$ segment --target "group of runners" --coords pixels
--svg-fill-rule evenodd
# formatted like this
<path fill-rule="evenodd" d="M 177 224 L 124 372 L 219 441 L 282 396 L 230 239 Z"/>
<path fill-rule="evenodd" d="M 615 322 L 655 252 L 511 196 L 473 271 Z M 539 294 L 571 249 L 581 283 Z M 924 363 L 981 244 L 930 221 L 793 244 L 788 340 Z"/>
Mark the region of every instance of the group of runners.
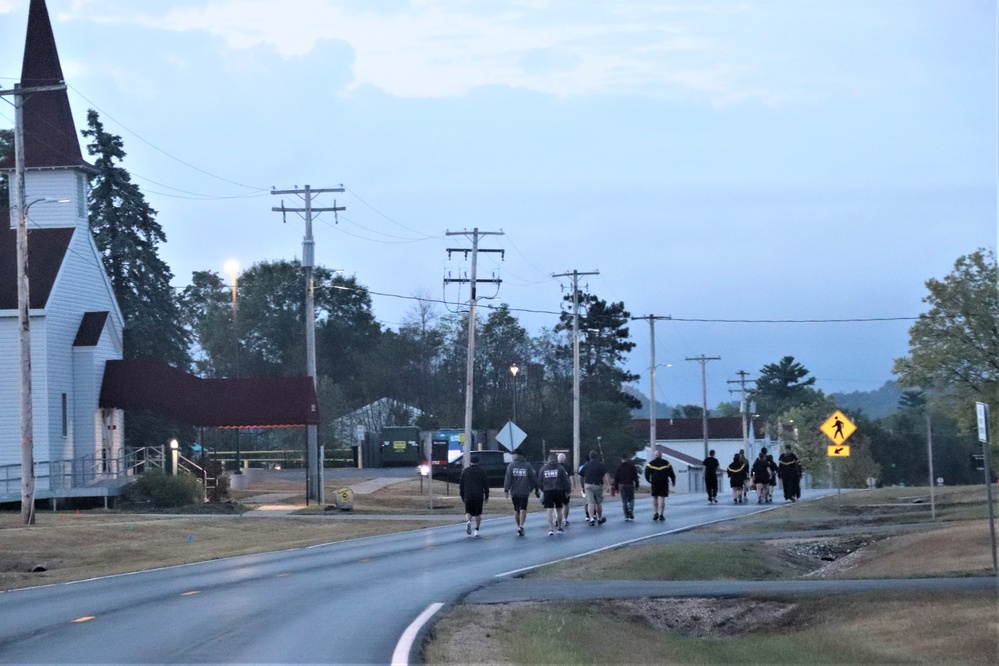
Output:
<path fill-rule="evenodd" d="M 529 499 L 531 494 L 542 500 L 549 536 L 561 535 L 569 525 L 569 512 L 571 499 L 578 485 L 585 503 L 585 521 L 591 528 L 607 522 L 603 512 L 604 489 L 609 485 L 611 494 L 620 494 L 625 522 L 634 520 L 635 491 L 639 485 L 638 469 L 628 456 L 624 455 L 611 476 L 597 451 L 591 451 L 586 462 L 574 473 L 563 454 L 549 454 L 546 462 L 538 472 L 523 456 L 515 454 L 512 462 L 508 465 L 504 481 L 504 496 L 512 500 L 514 517 L 518 536 L 525 536 L 525 524 Z M 475 537 L 480 537 L 481 519 L 484 503 L 489 499 L 489 485 L 485 472 L 478 465 L 477 455 L 471 453 L 469 466 L 463 470 L 459 483 L 459 494 L 464 504 L 466 515 L 466 534 Z M 655 521 L 665 520 L 665 501 L 671 486 L 675 488 L 676 476 L 671 464 L 657 451 L 655 456 L 645 467 L 644 478 L 650 484 Z"/>
<path fill-rule="evenodd" d="M 743 449 L 733 456 L 733 460 L 726 470 L 733 496 L 734 504 L 747 503 L 750 491 L 755 490 L 758 503 L 769 503 L 773 501 L 773 495 L 779 478 L 782 484 L 785 500 L 793 502 L 800 498 L 800 481 L 802 474 L 800 461 L 788 445 L 776 462 L 765 446 L 750 466 Z M 719 465 L 712 449 L 704 463 L 708 489 L 708 503 L 717 503 L 717 479 L 715 473 Z M 709 466 L 715 471 L 709 473 Z"/>

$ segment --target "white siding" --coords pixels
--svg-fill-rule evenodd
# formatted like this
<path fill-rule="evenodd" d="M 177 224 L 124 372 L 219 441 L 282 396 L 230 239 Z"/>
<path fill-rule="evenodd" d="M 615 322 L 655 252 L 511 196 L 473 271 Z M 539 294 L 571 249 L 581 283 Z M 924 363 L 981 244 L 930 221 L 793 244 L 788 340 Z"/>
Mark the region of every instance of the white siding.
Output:
<path fill-rule="evenodd" d="M 76 228 L 44 311 L 31 312 L 31 339 L 35 460 L 39 462 L 68 459 L 100 450 L 105 427 L 98 406 L 100 386 L 106 360 L 122 358 L 122 318 L 85 218 L 85 206 L 80 205 L 79 170 L 30 170 L 26 176 L 27 202 L 49 197 L 71 200 L 63 204 L 38 202 L 29 209 L 29 228 Z M 0 391 L 0 465 L 20 463 L 20 393 L 17 312 L 9 309 L 0 313 Z M 97 346 L 74 353 L 73 344 L 84 313 L 91 311 L 110 311 L 104 331 Z M 121 445 L 121 413 L 114 412 L 109 416 L 117 448 Z M 68 433 L 63 436 L 62 395 L 67 394 L 69 416 Z"/>
<path fill-rule="evenodd" d="M 26 204 L 31 204 L 39 199 L 51 198 L 58 199 L 69 199 L 68 203 L 52 203 L 41 201 L 29 206 L 29 229 L 60 227 L 75 227 L 85 222 L 86 206 L 81 210 L 79 204 L 79 189 L 77 177 L 81 172 L 74 170 L 58 169 L 60 170 L 29 170 L 25 177 Z M 10 220 L 11 228 L 15 228 L 17 224 L 16 216 L 12 215 Z M 10 208 L 14 208 L 14 189 L 12 186 Z"/>

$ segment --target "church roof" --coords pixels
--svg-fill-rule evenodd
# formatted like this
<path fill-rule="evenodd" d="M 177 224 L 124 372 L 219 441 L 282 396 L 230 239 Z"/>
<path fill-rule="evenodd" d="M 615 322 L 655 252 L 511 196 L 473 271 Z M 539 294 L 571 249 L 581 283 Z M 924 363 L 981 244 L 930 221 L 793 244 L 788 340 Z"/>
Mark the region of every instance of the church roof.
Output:
<path fill-rule="evenodd" d="M 92 168 L 83 158 L 66 90 L 33 93 L 25 96 L 23 108 L 24 143 L 25 167 L 32 168 L 79 167 Z M 31 0 L 29 14 L 21 78 L 21 88 L 53 85 L 62 83 L 64 79 L 48 12 L 44 0 Z M 12 157 L 0 163 L 0 169 L 14 169 L 14 161 Z"/>
<path fill-rule="evenodd" d="M 148 409 L 193 426 L 214 427 L 272 427 L 316 425 L 320 422 L 313 380 L 309 377 L 221 378 L 202 379 L 161 362 L 149 359 L 127 359 L 106 362 L 99 403 L 101 408 Z"/>
<path fill-rule="evenodd" d="M 73 344 L 74 347 L 92 347 L 98 344 L 106 322 L 109 315 L 109 311 L 93 311 L 84 313 Z"/>
<path fill-rule="evenodd" d="M 30 309 L 40 309 L 46 306 L 50 293 L 68 249 L 74 232 L 74 228 L 42 228 L 29 231 L 28 238 L 28 269 Z M 17 309 L 17 277 L 16 230 L 3 227 L 0 231 L 0 310 Z"/>

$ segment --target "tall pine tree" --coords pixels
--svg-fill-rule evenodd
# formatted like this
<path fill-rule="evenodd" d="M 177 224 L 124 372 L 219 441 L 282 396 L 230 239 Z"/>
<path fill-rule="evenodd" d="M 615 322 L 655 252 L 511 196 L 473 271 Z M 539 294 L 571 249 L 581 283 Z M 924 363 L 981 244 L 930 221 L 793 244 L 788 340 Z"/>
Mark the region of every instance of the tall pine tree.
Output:
<path fill-rule="evenodd" d="M 165 232 L 155 218 L 156 214 L 120 163 L 126 155 L 121 137 L 106 132 L 97 112 L 91 109 L 87 114 L 88 128 L 81 133 L 92 141 L 87 146 L 90 155 L 95 156 L 96 174 L 92 176 L 89 211 L 90 226 L 124 319 L 123 347 L 125 359 L 152 358 L 185 370 L 190 367 L 189 334 L 182 324 L 179 300 L 170 284 L 173 274 L 158 253 L 160 243 L 166 242 Z M 164 443 L 178 434 L 180 429 L 154 414 L 130 413 L 126 419 L 126 438 L 138 444 Z"/>

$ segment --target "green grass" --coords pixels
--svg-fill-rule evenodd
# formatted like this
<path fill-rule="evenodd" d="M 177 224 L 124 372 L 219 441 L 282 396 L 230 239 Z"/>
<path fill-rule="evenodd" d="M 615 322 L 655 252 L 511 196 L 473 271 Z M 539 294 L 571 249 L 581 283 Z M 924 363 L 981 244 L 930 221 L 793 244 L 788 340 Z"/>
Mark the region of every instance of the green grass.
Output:
<path fill-rule="evenodd" d="M 918 594 L 861 595 L 803 600 L 796 615 L 802 626 L 753 633 L 705 638 L 684 636 L 672 631 L 661 631 L 633 619 L 618 617 L 601 611 L 601 605 L 589 603 L 554 603 L 532 606 L 515 614 L 507 626 L 492 628 L 503 644 L 503 657 L 513 664 L 724 664 L 749 663 L 796 664 L 866 664 L 905 663 L 992 664 L 997 660 L 995 593 L 962 594 L 956 593 L 930 596 Z M 439 654 L 428 653 L 428 663 L 445 663 Z"/>

